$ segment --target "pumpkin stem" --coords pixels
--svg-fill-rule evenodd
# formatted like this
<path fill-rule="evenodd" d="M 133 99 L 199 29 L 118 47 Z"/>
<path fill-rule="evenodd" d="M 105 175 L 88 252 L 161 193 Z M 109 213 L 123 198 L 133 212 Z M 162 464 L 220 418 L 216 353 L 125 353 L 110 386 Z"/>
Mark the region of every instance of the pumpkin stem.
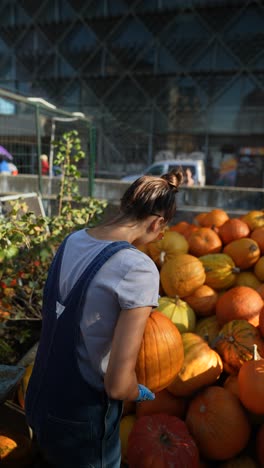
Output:
<path fill-rule="evenodd" d="M 162 444 L 167 445 L 171 445 L 171 440 L 167 433 L 162 433 L 160 436 L 160 440 Z"/>
<path fill-rule="evenodd" d="M 258 354 L 257 344 L 253 344 L 253 359 L 254 361 L 262 359 L 261 358 L 261 357 L 259 353 Z"/>
<path fill-rule="evenodd" d="M 233 267 L 232 269 L 232 273 L 240 273 L 240 268 L 238 267 Z"/>

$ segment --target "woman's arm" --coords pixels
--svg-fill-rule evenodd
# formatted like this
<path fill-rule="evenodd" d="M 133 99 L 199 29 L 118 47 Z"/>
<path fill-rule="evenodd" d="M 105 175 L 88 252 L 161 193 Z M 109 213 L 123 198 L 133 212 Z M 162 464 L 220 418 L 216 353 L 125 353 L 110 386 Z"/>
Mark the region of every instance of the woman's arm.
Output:
<path fill-rule="evenodd" d="M 104 381 L 106 392 L 110 398 L 122 400 L 133 400 L 137 398 L 139 393 L 138 388 L 138 384 L 135 372 L 135 367 L 147 320 L 152 310 L 150 306 L 121 311 L 115 330 L 109 361 Z"/>

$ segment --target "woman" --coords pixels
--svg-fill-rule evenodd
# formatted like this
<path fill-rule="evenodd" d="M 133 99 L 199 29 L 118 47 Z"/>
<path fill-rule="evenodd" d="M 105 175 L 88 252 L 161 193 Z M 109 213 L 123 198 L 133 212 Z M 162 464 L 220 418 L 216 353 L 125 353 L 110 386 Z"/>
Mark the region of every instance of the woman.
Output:
<path fill-rule="evenodd" d="M 59 468 L 96 468 L 103 467 L 114 468 L 120 466 L 119 424 L 122 412 L 122 400 L 140 401 L 156 397 L 152 392 L 137 381 L 135 367 L 146 323 L 152 309 L 158 305 L 159 274 L 154 262 L 136 247 L 155 240 L 175 214 L 176 206 L 175 193 L 182 182 L 182 173 L 173 171 L 160 177 L 144 176 L 135 181 L 126 191 L 121 201 L 120 212 L 114 219 L 94 228 L 77 231 L 66 238 L 59 248 L 50 268 L 44 291 L 42 332 L 38 350 L 26 397 L 26 416 L 46 460 Z"/>

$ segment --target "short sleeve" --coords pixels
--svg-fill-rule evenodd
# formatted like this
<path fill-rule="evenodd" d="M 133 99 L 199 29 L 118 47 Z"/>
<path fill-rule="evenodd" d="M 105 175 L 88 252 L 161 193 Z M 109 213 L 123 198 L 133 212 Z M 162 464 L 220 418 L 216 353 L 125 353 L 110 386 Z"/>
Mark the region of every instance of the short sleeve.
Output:
<path fill-rule="evenodd" d="M 118 296 L 120 307 L 123 309 L 130 309 L 139 307 L 150 306 L 155 307 L 158 305 L 159 289 L 159 272 L 154 262 L 144 254 L 139 255 L 132 259 L 131 264 L 124 278 L 120 282 L 116 291 Z"/>

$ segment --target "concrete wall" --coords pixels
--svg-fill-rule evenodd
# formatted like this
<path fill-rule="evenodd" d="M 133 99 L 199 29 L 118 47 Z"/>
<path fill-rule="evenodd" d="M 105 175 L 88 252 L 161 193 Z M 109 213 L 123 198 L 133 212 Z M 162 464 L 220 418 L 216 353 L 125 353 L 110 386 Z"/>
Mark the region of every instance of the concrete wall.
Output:
<path fill-rule="evenodd" d="M 214 207 L 222 208 L 230 212 L 243 212 L 255 209 L 264 209 L 264 189 L 230 187 L 206 186 L 204 187 L 182 187 L 177 195 L 178 209 L 186 211 L 208 211 Z M 20 175 L 16 176 L 0 175 L 0 194 L 5 195 L 19 193 L 34 192 L 38 192 L 39 188 L 38 176 L 34 175 Z M 94 186 L 94 197 L 100 199 L 106 199 L 111 205 L 117 205 L 124 192 L 130 184 L 117 180 L 99 179 L 95 179 Z M 42 177 L 43 199 L 53 198 L 58 193 L 59 185 L 59 178 L 53 177 L 50 181 L 49 177 Z M 88 180 L 84 178 L 80 180 L 79 185 L 82 196 L 88 196 Z"/>

